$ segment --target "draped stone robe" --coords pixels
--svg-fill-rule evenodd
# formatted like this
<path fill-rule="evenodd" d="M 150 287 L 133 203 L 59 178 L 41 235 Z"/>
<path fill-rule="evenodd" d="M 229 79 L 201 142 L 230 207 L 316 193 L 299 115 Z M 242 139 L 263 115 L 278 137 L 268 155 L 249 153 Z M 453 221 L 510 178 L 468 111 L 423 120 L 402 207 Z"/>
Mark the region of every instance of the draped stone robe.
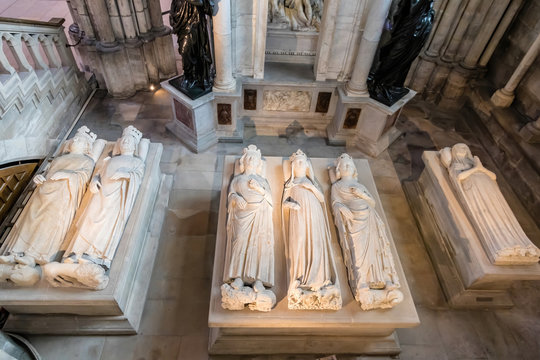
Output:
<path fill-rule="evenodd" d="M 45 177 L 46 181 L 37 187 L 8 236 L 3 250 L 4 254 L 18 254 L 33 257 L 38 264 L 44 264 L 55 260 L 77 209 L 80 204 L 88 182 L 94 167 L 94 162 L 92 158 L 83 154 L 69 154 L 59 156 L 53 160 Z M 51 177 L 58 172 L 68 173 L 67 179 L 52 180 Z"/>
<path fill-rule="evenodd" d="M 349 282 L 357 301 L 360 297 L 359 290 L 363 288 L 381 289 L 389 285 L 399 288 L 399 280 L 396 273 L 388 237 L 385 230 L 385 225 L 369 201 L 359 197 L 352 192 L 351 188 L 355 187 L 374 203 L 373 199 L 365 187 L 356 181 L 350 182 L 342 179 L 336 182 L 332 187 L 331 199 L 337 228 L 339 232 L 345 263 L 348 270 Z M 339 209 L 342 205 L 350 210 L 353 215 L 352 219 L 345 218 Z"/>
<path fill-rule="evenodd" d="M 501 257 L 519 258 L 520 256 L 534 258 L 538 261 L 540 251 L 527 237 L 501 192 L 496 182 L 488 175 L 489 171 L 482 167 L 476 167 L 457 162 L 452 165 L 449 170 L 451 180 L 465 208 L 482 240 L 484 245 L 492 254 L 496 255 L 495 262 Z M 458 178 L 460 173 L 467 171 L 472 172 L 462 180 Z"/>
<path fill-rule="evenodd" d="M 283 201 L 290 201 L 299 205 L 300 209 L 296 210 L 283 210 L 289 212 L 288 223 L 285 215 L 285 230 L 288 240 L 288 256 L 290 263 L 290 285 L 294 287 L 295 281 L 300 281 L 299 287 L 307 290 L 316 291 L 335 282 L 335 275 L 331 264 L 330 256 L 331 236 L 324 206 L 318 199 L 311 189 L 305 188 L 302 184 L 314 184 L 306 177 L 294 179 L 288 188 L 286 187 L 283 196 Z"/>
<path fill-rule="evenodd" d="M 86 259 L 94 263 L 103 265 L 109 269 L 115 252 L 134 204 L 144 173 L 144 162 L 138 157 L 126 155 L 119 155 L 105 160 L 105 163 L 99 173 L 102 185 L 99 191 L 93 195 L 84 212 L 75 224 L 76 230 L 65 253 L 68 257 L 78 259 Z M 129 173 L 129 177 L 115 180 L 111 178 L 118 172 L 125 172 Z"/>
<path fill-rule="evenodd" d="M 224 282 L 230 282 L 237 278 L 241 278 L 244 283 L 251 285 L 259 279 L 267 287 L 272 287 L 274 283 L 274 238 L 272 214 L 272 204 L 268 202 L 264 195 L 249 187 L 249 181 L 254 180 L 266 191 L 267 197 L 271 199 L 270 187 L 266 179 L 258 175 L 249 175 L 241 174 L 234 177 L 229 188 L 229 208 L 227 224 L 227 250 L 224 277 Z M 232 205 L 231 198 L 233 194 L 240 196 L 248 203 L 244 209 Z"/>

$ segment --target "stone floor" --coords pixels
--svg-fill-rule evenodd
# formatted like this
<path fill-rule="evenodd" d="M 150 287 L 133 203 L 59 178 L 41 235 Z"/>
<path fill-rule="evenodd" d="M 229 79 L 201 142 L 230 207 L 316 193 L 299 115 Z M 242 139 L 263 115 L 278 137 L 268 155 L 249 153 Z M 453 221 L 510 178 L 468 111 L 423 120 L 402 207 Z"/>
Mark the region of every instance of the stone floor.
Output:
<path fill-rule="evenodd" d="M 256 129 L 246 129 L 244 144 L 221 143 L 202 154 L 193 154 L 165 129 L 165 124 L 172 119 L 169 96 L 162 89 L 152 93 L 139 93 L 128 100 L 115 100 L 97 92 L 78 124 L 86 124 L 102 138 L 113 140 L 120 136 L 122 127 L 133 124 L 153 141 L 165 144 L 161 167 L 164 173 L 174 174 L 174 182 L 139 334 L 135 336 L 28 336 L 44 359 L 184 359 L 189 360 L 208 359 L 207 348 L 208 332 L 207 321 L 219 196 L 224 154 L 238 154 L 246 144 L 255 142 L 265 156 L 286 156 L 301 147 L 310 157 L 335 157 L 346 150 L 341 147 L 329 147 L 323 138 L 308 137 L 301 131 L 292 132 L 282 137 L 257 136 Z M 510 310 L 456 311 L 448 307 L 399 182 L 417 178 L 423 168 L 420 157 L 423 150 L 439 148 L 461 141 L 467 142 L 489 167 L 489 156 L 478 147 L 467 123 L 473 121 L 470 112 L 446 113 L 420 102 L 414 102 L 403 111 L 398 126 L 404 133 L 391 147 L 377 158 L 369 161 L 421 322 L 420 327 L 397 331 L 402 348 L 401 359 L 540 359 L 540 283 L 517 283 L 511 292 L 517 307 Z M 519 217 L 527 217 L 518 203 L 511 202 Z M 364 157 L 358 151 L 347 149 L 355 157 Z M 284 357 L 255 357 L 259 360 L 280 359 Z M 337 359 L 361 359 L 338 355 Z M 321 356 L 305 356 L 300 359 L 315 359 Z M 508 184 L 503 184 L 503 191 L 509 191 Z"/>

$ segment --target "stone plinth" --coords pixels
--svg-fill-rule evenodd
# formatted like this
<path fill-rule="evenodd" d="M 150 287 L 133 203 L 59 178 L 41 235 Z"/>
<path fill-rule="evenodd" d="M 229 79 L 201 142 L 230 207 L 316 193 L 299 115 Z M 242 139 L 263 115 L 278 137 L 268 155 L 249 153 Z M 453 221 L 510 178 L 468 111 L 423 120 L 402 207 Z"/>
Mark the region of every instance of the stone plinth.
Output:
<path fill-rule="evenodd" d="M 198 153 L 206 150 L 217 143 L 216 126 L 213 106 L 214 94 L 212 92 L 193 100 L 168 83 L 170 81 L 165 81 L 160 84 L 171 96 L 171 101 L 174 118 L 173 122 L 166 125 L 167 129 L 175 135 L 192 151 Z"/>
<path fill-rule="evenodd" d="M 68 335 L 87 334 L 135 334 L 138 329 L 150 280 L 173 177 L 162 175 L 159 167 L 163 146 L 159 144 L 152 143 L 146 161 L 145 174 L 133 209 L 121 239 L 109 273 L 109 284 L 104 290 L 97 291 L 75 288 L 53 287 L 43 279 L 33 287 L 21 288 L 3 282 L 0 292 L 0 306 L 8 310 L 10 314 L 3 330 L 16 333 L 37 334 L 64 334 Z M 89 200 L 86 196 L 81 207 Z"/>
<path fill-rule="evenodd" d="M 494 265 L 486 254 L 474 228 L 468 219 L 453 190 L 446 170 L 441 163 L 437 152 L 428 151 L 423 154 L 425 169 L 417 183 L 409 183 L 405 185 L 405 190 L 423 237 L 427 249 L 449 303 L 454 308 L 512 307 L 513 303 L 507 291 L 516 280 L 540 280 L 540 264 L 528 265 Z"/>
<path fill-rule="evenodd" d="M 266 157 L 266 175 L 272 191 L 275 246 L 275 285 L 273 289 L 276 295 L 277 303 L 274 309 L 264 313 L 251 311 L 247 308 L 240 311 L 225 310 L 221 306 L 221 291 L 226 245 L 227 194 L 236 156 L 226 156 L 224 165 L 210 304 L 209 317 L 210 337 L 209 350 L 210 354 L 230 354 L 234 355 L 247 354 L 313 354 L 330 353 L 396 355 L 401 351 L 394 329 L 413 327 L 420 323 L 411 294 L 389 231 L 391 247 L 404 298 L 403 302 L 391 309 L 363 311 L 355 300 L 348 284 L 347 275 L 329 206 L 330 184 L 327 167 L 333 165 L 334 159 L 311 158 L 316 177 L 327 199 L 327 209 L 332 235 L 332 244 L 343 303 L 343 307 L 339 311 L 323 310 L 289 310 L 287 304 L 287 270 L 281 226 L 281 199 L 284 183 L 281 157 Z M 365 185 L 374 197 L 377 204 L 376 208 L 388 229 L 389 228 L 367 160 L 355 160 L 360 182 Z"/>
<path fill-rule="evenodd" d="M 353 146 L 357 147 L 368 155 L 376 157 L 390 145 L 400 134 L 395 125 L 403 106 L 415 96 L 416 92 L 412 90 L 393 105 L 389 107 L 369 97 L 357 97 L 347 96 L 343 87 L 337 87 L 338 98 L 335 115 L 327 130 L 328 139 L 331 144 Z"/>

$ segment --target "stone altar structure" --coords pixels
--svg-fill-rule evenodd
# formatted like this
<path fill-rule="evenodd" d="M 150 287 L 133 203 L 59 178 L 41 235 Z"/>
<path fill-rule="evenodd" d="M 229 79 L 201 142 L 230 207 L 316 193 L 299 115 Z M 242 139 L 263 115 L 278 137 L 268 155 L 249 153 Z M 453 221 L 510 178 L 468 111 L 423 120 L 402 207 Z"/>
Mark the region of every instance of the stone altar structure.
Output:
<path fill-rule="evenodd" d="M 394 329 L 415 326 L 420 322 L 390 232 L 388 236 L 390 247 L 395 263 L 395 269 L 400 280 L 403 301 L 390 309 L 363 311 L 347 286 L 347 271 L 342 259 L 333 219 L 329 217 L 330 244 L 332 255 L 331 260 L 334 264 L 342 298 L 342 307 L 338 310 L 291 310 L 288 306 L 288 272 L 286 262 L 286 244 L 282 231 L 281 207 L 274 205 L 273 212 L 275 247 L 275 273 L 273 290 L 276 296 L 276 305 L 270 312 L 256 312 L 245 309 L 238 311 L 230 311 L 222 308 L 221 287 L 225 270 L 226 248 L 227 200 L 230 183 L 233 177 L 237 156 L 226 156 L 224 162 L 223 179 L 221 193 L 208 324 L 210 328 L 209 354 L 249 355 L 254 356 L 261 354 L 349 354 L 394 355 L 400 352 L 399 344 Z M 273 204 L 280 204 L 282 200 L 282 191 L 286 178 L 283 173 L 283 157 L 266 157 L 266 177 L 272 192 Z M 367 160 L 354 160 L 359 175 L 358 180 L 365 185 L 376 201 L 375 208 L 388 230 L 389 228 L 369 167 Z M 334 159 L 311 158 L 314 178 L 318 180 L 321 191 L 325 198 L 329 199 L 331 185 L 327 168 L 333 164 Z M 325 205 L 326 211 L 331 210 Z"/>
<path fill-rule="evenodd" d="M 245 126 L 255 128 L 257 134 L 282 135 L 292 128 L 305 132 L 307 136 L 327 136 L 331 144 L 357 147 L 370 156 L 378 156 L 400 133 L 394 126 L 402 108 L 416 93 L 412 91 L 390 107 L 369 97 L 367 79 L 387 16 L 391 1 L 319 0 L 296 0 L 276 1 L 272 0 L 240 1 L 221 0 L 218 4 L 214 19 L 214 39 L 216 68 L 216 78 L 212 94 L 207 94 L 194 101 L 176 92 L 164 81 L 161 86 L 172 94 L 175 120 L 166 127 L 192 150 L 198 152 L 204 151 L 219 141 L 242 141 Z"/>
<path fill-rule="evenodd" d="M 443 164 L 448 163 L 448 159 L 443 160 L 444 152 L 425 151 L 422 157 L 426 167 L 417 183 L 405 183 L 404 188 L 426 246 L 448 302 L 452 307 L 461 308 L 512 307 L 513 303 L 507 291 L 516 280 L 540 280 L 540 265 L 537 261 L 526 265 L 496 265 L 489 256 L 490 248 L 483 245 L 486 239 L 480 240 L 487 230 L 486 223 L 478 223 L 470 214 L 471 209 L 465 208 L 461 197 L 455 189 L 449 173 Z M 496 192 L 492 185 L 486 183 L 476 199 L 480 206 L 482 191 Z M 470 193 L 476 184 L 462 184 Z M 481 177 L 487 176 L 486 181 L 492 181 L 485 172 Z M 490 207 L 501 206 L 496 202 L 489 205 Z M 485 216 L 496 209 L 487 210 Z M 537 237 L 540 231 L 536 230 L 533 234 Z M 462 151 L 467 149 L 458 147 L 456 150 Z M 506 216 L 506 212 L 502 211 L 498 214 Z M 475 161 L 470 160 L 469 168 Z M 464 174 L 459 181 L 465 180 Z M 492 228 L 496 233 L 498 228 Z M 479 231 L 478 226 L 484 228 Z"/>
<path fill-rule="evenodd" d="M 368 310 L 380 308 L 390 308 L 403 301 L 403 294 L 398 289 L 400 285 L 390 247 L 390 243 L 385 226 L 375 208 L 375 200 L 366 187 L 358 182 L 358 174 L 352 158 L 347 154 L 343 154 L 335 161 L 335 166 L 329 169 L 330 177 L 332 184 L 331 198 L 334 220 L 338 230 L 344 261 L 348 271 L 349 284 L 356 300 L 361 303 L 362 310 Z"/>
<path fill-rule="evenodd" d="M 34 334 L 133 334 L 137 332 L 142 314 L 150 279 L 159 239 L 173 177 L 162 175 L 159 166 L 162 150 L 162 144 L 149 143 L 144 174 L 141 179 L 139 191 L 135 199 L 124 230 L 119 239 L 115 257 L 106 274 L 109 283 L 104 289 L 95 291 L 73 287 L 55 287 L 43 279 L 31 287 L 17 287 L 12 284 L 0 284 L 0 305 L 10 313 L 3 330 L 19 333 Z M 79 224 L 79 218 L 92 203 L 92 193 L 87 191 L 72 224 Z M 107 156 L 112 156 L 116 143 L 107 143 L 98 163 L 98 169 Z M 71 239 L 77 227 L 71 227 L 66 238 Z M 107 189 L 106 181 L 102 180 L 102 191 Z M 71 276 L 70 272 L 66 271 L 66 276 Z M 79 264 L 64 264 L 77 266 Z"/>
<path fill-rule="evenodd" d="M 230 184 L 228 196 L 227 249 L 225 269 L 223 279 L 224 283 L 221 287 L 222 301 L 222 307 L 229 310 L 242 310 L 247 304 L 251 310 L 270 311 L 276 302 L 275 294 L 271 290 L 274 284 L 274 233 L 272 216 L 273 208 L 271 189 L 265 177 L 266 167 L 260 151 L 255 145 L 250 145 L 243 150 L 242 156 L 235 165 L 234 177 Z"/>

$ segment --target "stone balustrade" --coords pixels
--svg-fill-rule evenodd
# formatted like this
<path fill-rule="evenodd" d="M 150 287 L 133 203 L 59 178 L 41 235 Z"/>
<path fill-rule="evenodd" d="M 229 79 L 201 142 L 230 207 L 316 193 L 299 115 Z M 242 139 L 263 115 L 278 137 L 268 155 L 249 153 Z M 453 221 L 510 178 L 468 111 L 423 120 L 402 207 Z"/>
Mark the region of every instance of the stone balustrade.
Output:
<path fill-rule="evenodd" d="M 20 160 L 44 158 L 68 129 L 80 110 L 89 93 L 89 87 L 83 75 L 78 69 L 70 48 L 66 46 L 67 42 L 63 25 L 64 19 L 53 19 L 47 22 L 0 18 L 0 165 Z"/>

